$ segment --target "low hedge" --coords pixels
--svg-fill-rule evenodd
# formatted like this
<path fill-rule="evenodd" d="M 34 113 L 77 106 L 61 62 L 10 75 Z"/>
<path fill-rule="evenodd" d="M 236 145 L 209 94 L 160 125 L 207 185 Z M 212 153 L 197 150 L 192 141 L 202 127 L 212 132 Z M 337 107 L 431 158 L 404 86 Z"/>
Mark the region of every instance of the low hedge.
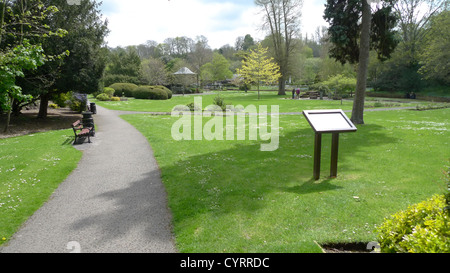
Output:
<path fill-rule="evenodd" d="M 139 87 L 135 84 L 131 83 L 116 83 L 109 86 L 109 87 L 115 90 L 114 95 L 116 97 L 123 97 L 121 96 L 129 97 L 133 97 L 133 91 L 137 89 Z"/>
<path fill-rule="evenodd" d="M 139 87 L 133 91 L 133 94 L 134 98 L 139 99 L 160 100 L 167 100 L 172 98 L 172 92 L 167 88 L 163 86 L 141 86 Z"/>

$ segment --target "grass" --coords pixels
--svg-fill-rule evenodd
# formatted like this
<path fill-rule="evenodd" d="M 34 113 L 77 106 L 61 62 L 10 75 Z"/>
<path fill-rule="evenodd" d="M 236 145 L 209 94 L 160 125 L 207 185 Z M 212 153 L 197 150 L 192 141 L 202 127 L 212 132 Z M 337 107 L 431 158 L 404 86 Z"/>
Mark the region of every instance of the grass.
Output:
<path fill-rule="evenodd" d="M 317 100 L 306 101 L 294 100 L 289 99 L 289 96 L 279 96 L 275 93 L 271 92 L 262 92 L 260 101 L 258 98 L 257 92 L 250 92 L 246 93 L 242 92 L 217 92 L 201 96 L 203 109 L 213 104 L 213 100 L 218 94 L 225 98 L 225 102 L 235 106 L 240 105 L 246 106 L 251 104 L 258 107 L 261 105 L 280 105 L 280 112 L 300 112 L 304 109 L 301 107 L 314 108 L 319 108 L 324 106 L 323 101 Z M 180 105 L 186 105 L 194 102 L 195 96 L 189 95 L 191 96 L 176 96 L 167 101 L 155 101 L 130 99 L 124 102 L 101 102 L 96 100 L 92 100 L 101 106 L 113 110 L 135 111 L 152 112 L 171 112 L 174 107 Z M 343 101 L 341 106 L 341 101 L 330 101 L 326 105 L 331 108 L 339 107 L 340 108 L 350 110 L 352 106 L 352 102 L 348 101 Z M 270 106 L 268 110 L 270 112 Z"/>
<path fill-rule="evenodd" d="M 444 190 L 444 184 L 440 183 L 441 171 L 450 156 L 449 146 L 450 132 L 450 108 L 430 111 L 406 111 L 370 112 L 365 115 L 366 125 L 358 126 L 358 133 L 341 135 L 338 178 L 329 180 L 330 149 L 331 141 L 328 135 L 323 138 L 322 177 L 319 181 L 312 180 L 313 131 L 302 116 L 280 116 L 281 137 L 279 149 L 273 152 L 260 152 L 260 144 L 264 141 L 174 141 L 171 135 L 171 127 L 177 119 L 168 116 L 128 115 L 122 117 L 141 131 L 148 139 L 154 150 L 156 158 L 161 168 L 163 181 L 167 189 L 178 249 L 182 252 L 315 252 L 314 243 L 370 242 L 375 240 L 374 228 L 382 222 L 385 217 Z M 323 108 L 332 108 L 336 106 L 322 103 Z"/>
<path fill-rule="evenodd" d="M 225 98 L 225 102 L 234 106 L 241 105 L 245 106 L 254 104 L 257 108 L 261 105 L 278 105 L 280 112 L 300 112 L 304 110 L 325 109 L 336 109 L 351 110 L 353 105 L 352 100 L 324 100 L 292 100 L 290 95 L 282 96 L 278 96 L 276 92 L 261 92 L 261 98 L 259 101 L 257 93 L 252 91 L 247 93 L 242 92 L 235 92 L 231 91 L 221 92 L 215 92 L 211 94 L 201 95 L 203 109 L 212 104 L 214 99 L 218 94 Z M 142 100 L 130 99 L 120 102 L 103 102 L 93 99 L 92 101 L 103 107 L 113 110 L 148 112 L 171 112 L 174 107 L 180 105 L 186 105 L 194 102 L 195 97 L 200 96 L 189 95 L 185 96 L 174 96 L 171 100 L 163 101 Z M 385 108 L 400 107 L 428 107 L 437 105 L 437 103 L 416 100 L 396 99 L 372 98 L 367 98 L 366 107 L 368 108 L 381 107 Z M 272 109 L 268 107 L 269 113 Z"/>
<path fill-rule="evenodd" d="M 408 111 L 366 112 L 365 117 L 366 125 L 358 126 L 358 133 L 341 135 L 338 178 L 329 180 L 330 150 L 330 135 L 323 138 L 322 179 L 316 181 L 312 180 L 313 131 L 302 116 L 280 116 L 280 148 L 273 152 L 260 152 L 262 140 L 226 141 L 174 141 L 171 135 L 171 127 L 178 119 L 170 116 L 128 115 L 122 117 L 137 128 L 148 138 L 162 172 L 162 177 L 168 193 L 177 246 L 181 252 L 316 252 L 321 251 L 315 243 L 369 242 L 375 240 L 374 228 L 382 222 L 383 218 L 444 190 L 445 185 L 439 182 L 442 169 L 450 157 L 449 143 L 450 135 L 450 108 L 430 111 Z M 49 197 L 58 186 L 76 166 L 82 154 L 68 145 L 72 137 L 71 131 L 65 130 L 0 140 L 0 245 L 9 238 Z M 226 100 L 234 105 L 280 105 L 280 112 L 300 112 L 306 109 L 351 109 L 351 102 L 310 100 L 302 101 L 285 99 L 270 93 L 263 93 L 263 99 L 258 101 L 255 93 L 224 93 Z M 195 100 L 193 96 L 184 96 L 165 101 L 130 100 L 126 102 L 98 102 L 99 105 L 118 110 L 168 112 L 176 105 L 185 105 Z M 204 95 L 203 107 L 212 103 L 214 95 Z"/>
<path fill-rule="evenodd" d="M 73 138 L 73 133 L 69 130 L 63 130 L 29 135 L 25 136 L 0 140 L 0 175 L 1 179 L 0 184 L 0 245 L 7 241 L 28 218 L 47 201 L 50 196 L 63 180 L 76 168 L 77 164 L 81 158 L 81 152 L 75 149 L 70 145 Z"/>

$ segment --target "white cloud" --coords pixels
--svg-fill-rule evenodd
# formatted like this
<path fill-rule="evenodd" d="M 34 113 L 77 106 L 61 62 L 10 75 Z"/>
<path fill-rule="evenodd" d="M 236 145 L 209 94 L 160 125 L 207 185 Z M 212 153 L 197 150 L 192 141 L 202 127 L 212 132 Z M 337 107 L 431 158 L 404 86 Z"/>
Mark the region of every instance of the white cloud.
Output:
<path fill-rule="evenodd" d="M 328 26 L 328 24 L 323 18 L 324 10 L 324 6 L 327 0 L 304 0 L 302 16 L 302 26 L 301 31 L 304 36 L 307 32 L 309 38 L 316 31 L 317 27 Z"/>
<path fill-rule="evenodd" d="M 209 39 L 209 45 L 213 48 L 219 48 L 226 44 L 234 45 L 237 37 L 250 34 L 257 39 L 264 38 L 264 33 L 258 31 L 261 20 L 257 14 L 258 8 L 250 1 L 223 1 L 213 0 L 209 1 L 201 0 L 114 0 L 103 0 L 102 10 L 109 23 L 110 34 L 107 38 L 108 45 L 112 47 L 119 46 L 136 45 L 144 43 L 148 40 L 153 40 L 159 43 L 170 37 L 185 36 L 194 39 L 198 36 L 202 35 Z M 315 5 L 314 2 L 324 2 L 324 0 L 305 0 L 302 21 L 304 26 L 311 26 L 311 22 L 321 18 L 323 10 L 323 4 Z M 313 32 L 315 27 L 311 29 L 303 27 L 307 32 Z"/>

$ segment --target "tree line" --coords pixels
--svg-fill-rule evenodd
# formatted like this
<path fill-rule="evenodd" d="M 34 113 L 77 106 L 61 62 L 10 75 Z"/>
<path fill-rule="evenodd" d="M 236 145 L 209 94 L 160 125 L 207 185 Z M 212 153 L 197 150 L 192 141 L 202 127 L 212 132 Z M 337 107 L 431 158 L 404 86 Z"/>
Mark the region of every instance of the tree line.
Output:
<path fill-rule="evenodd" d="M 329 28 L 319 27 L 313 35 L 303 35 L 301 31 L 301 18 L 302 0 L 254 0 L 264 18 L 260 28 L 267 30 L 265 39 L 257 41 L 249 34 L 236 38 L 235 44 L 213 49 L 209 46 L 207 36 L 168 38 L 161 43 L 150 40 L 144 44 L 113 48 L 106 47 L 105 38 L 109 33 L 108 22 L 101 19 L 99 4 L 91 0 L 82 0 L 80 5 L 68 5 L 66 0 L 1 0 L 0 5 L 0 111 L 10 114 L 17 113 L 28 104 L 41 100 L 39 117 L 46 118 L 48 101 L 66 92 L 95 93 L 114 83 L 121 82 L 157 85 L 172 85 L 178 83 L 173 73 L 185 66 L 199 75 L 191 82 L 203 85 L 232 78 L 242 66 L 242 62 L 260 45 L 267 50 L 267 55 L 275 60 L 279 67 L 278 94 L 286 95 L 286 84 L 316 86 L 321 83 L 332 83 L 333 79 L 344 80 L 347 92 L 356 94 L 354 119 L 355 123 L 363 123 L 362 110 L 366 87 L 370 86 L 383 91 L 419 92 L 425 88 L 434 87 L 448 91 L 449 79 L 449 32 L 450 28 L 448 0 L 385 0 L 381 1 L 353 0 L 327 0 L 323 17 L 329 24 Z M 352 92 L 347 83 L 355 81 L 357 86 Z"/>

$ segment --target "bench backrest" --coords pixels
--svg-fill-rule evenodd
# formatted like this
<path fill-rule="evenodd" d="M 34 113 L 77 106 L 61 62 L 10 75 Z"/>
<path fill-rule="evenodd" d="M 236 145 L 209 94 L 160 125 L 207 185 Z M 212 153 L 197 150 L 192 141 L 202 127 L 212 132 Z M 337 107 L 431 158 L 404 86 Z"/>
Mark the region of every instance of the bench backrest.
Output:
<path fill-rule="evenodd" d="M 80 126 L 81 122 L 79 119 L 78 121 L 77 121 L 71 125 L 73 126 L 71 127 L 75 127 L 73 128 Z"/>

